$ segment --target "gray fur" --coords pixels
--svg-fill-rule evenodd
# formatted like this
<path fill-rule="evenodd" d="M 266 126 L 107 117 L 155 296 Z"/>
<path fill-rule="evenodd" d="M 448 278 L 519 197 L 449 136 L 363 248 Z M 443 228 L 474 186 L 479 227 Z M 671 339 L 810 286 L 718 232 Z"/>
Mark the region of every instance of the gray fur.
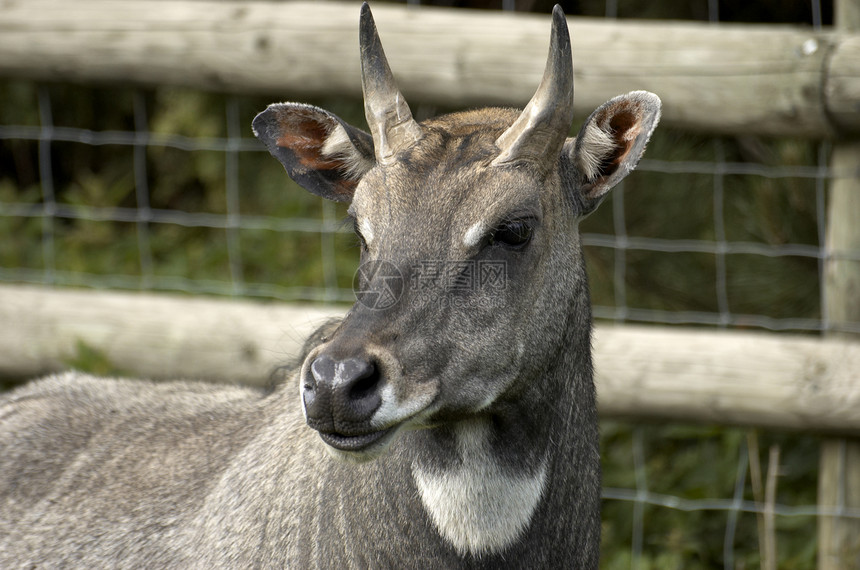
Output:
<path fill-rule="evenodd" d="M 408 109 L 393 84 L 368 9 L 362 11 L 363 48 L 368 98 L 394 97 L 396 101 L 372 100 L 366 106 L 380 117 L 373 137 L 312 106 L 289 103 L 271 106 L 254 120 L 255 131 L 291 176 L 326 198 L 348 201 L 358 229 L 374 234 L 362 246 L 362 261 L 386 261 L 401 272 L 405 285 L 398 303 L 380 310 L 357 302 L 342 321 L 326 324 L 306 342 L 304 357 L 286 379 L 268 391 L 185 382 L 165 383 L 96 378 L 73 372 L 37 381 L 0 397 L 0 568 L 500 568 L 597 568 L 600 537 L 600 478 L 596 408 L 591 359 L 591 313 L 577 224 L 636 163 L 659 117 L 659 98 L 640 92 L 613 99 L 588 119 L 579 138 L 565 140 L 556 114 L 531 110 L 481 109 L 418 122 L 386 122 L 389 110 L 403 119 Z M 491 262 L 505 265 L 502 285 L 418 287 L 428 262 L 465 268 Z M 537 105 L 547 104 L 546 95 L 573 89 L 554 82 L 571 77 L 564 19 L 556 9 L 553 45 Z M 526 225 L 530 239 L 518 243 L 510 237 Z M 388 277 L 374 274 L 368 287 L 383 287 Z"/>

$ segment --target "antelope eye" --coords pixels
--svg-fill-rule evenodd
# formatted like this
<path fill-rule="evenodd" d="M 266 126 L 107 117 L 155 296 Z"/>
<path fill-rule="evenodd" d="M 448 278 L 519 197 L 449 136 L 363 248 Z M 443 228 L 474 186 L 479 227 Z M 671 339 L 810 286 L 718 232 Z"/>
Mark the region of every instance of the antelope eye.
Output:
<path fill-rule="evenodd" d="M 524 247 L 531 239 L 533 232 L 533 227 L 529 220 L 519 219 L 505 222 L 499 225 L 494 231 L 489 242 L 494 245 L 501 245 L 509 248 L 516 249 Z"/>

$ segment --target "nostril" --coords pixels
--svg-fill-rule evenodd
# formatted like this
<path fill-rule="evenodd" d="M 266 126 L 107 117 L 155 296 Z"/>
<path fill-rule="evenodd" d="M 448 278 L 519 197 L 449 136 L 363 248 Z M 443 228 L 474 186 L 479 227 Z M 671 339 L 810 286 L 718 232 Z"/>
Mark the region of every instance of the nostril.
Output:
<path fill-rule="evenodd" d="M 349 389 L 348 397 L 352 400 L 359 400 L 376 395 L 377 391 L 377 387 L 380 381 L 380 375 L 378 370 L 374 363 L 368 361 L 366 369 L 360 375 L 356 377 Z"/>
<path fill-rule="evenodd" d="M 304 403 L 304 407 L 306 411 L 310 410 L 313 411 L 316 400 L 316 382 L 311 378 L 306 377 L 302 383 L 301 395 Z"/>
<path fill-rule="evenodd" d="M 331 375 L 334 369 L 334 361 L 326 355 L 322 355 L 311 362 L 309 371 L 302 377 L 301 394 L 306 414 L 313 417 L 324 417 L 328 414 L 326 410 L 330 392 L 329 388 Z"/>
<path fill-rule="evenodd" d="M 353 422 L 363 422 L 368 420 L 381 404 L 382 400 L 380 387 L 383 382 L 380 367 L 371 359 L 360 358 L 344 361 L 344 383 L 340 386 L 341 420 Z"/>
<path fill-rule="evenodd" d="M 305 378 L 305 379 L 302 386 L 303 390 L 309 392 L 313 392 L 316 388 L 316 384 L 313 380 L 309 378 Z"/>

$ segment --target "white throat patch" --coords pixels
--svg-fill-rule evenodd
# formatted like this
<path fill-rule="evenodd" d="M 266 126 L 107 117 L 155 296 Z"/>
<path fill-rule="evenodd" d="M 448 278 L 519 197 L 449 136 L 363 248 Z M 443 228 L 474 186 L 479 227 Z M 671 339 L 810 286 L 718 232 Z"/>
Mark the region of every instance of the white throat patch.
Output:
<path fill-rule="evenodd" d="M 476 555 L 500 551 L 514 542 L 526 528 L 540 499 L 546 481 L 546 460 L 535 474 L 511 475 L 500 467 L 494 459 L 488 444 L 488 424 L 475 422 L 460 426 L 457 436 L 459 449 L 463 460 L 462 465 L 448 471 L 436 471 L 413 464 L 413 476 L 423 503 L 439 532 L 462 554 L 470 553 Z"/>

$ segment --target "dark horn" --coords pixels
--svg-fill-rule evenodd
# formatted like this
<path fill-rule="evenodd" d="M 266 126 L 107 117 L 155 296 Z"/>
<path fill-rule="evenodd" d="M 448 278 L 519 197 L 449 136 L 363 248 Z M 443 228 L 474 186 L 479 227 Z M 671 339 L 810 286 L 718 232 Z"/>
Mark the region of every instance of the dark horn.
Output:
<path fill-rule="evenodd" d="M 380 163 L 390 163 L 397 153 L 415 143 L 421 136 L 421 129 L 413 118 L 407 103 L 398 89 L 383 50 L 369 5 L 365 2 L 361 8 L 360 29 L 360 46 L 363 88 L 366 118 L 374 143 L 376 160 Z"/>
<path fill-rule="evenodd" d="M 550 161 L 555 162 L 568 133 L 573 117 L 573 71 L 570 38 L 566 19 L 560 6 L 556 5 L 553 11 L 550 47 L 544 74 L 537 91 L 516 121 L 495 141 L 501 152 L 492 164 L 498 165 L 524 161 L 543 163 Z"/>

